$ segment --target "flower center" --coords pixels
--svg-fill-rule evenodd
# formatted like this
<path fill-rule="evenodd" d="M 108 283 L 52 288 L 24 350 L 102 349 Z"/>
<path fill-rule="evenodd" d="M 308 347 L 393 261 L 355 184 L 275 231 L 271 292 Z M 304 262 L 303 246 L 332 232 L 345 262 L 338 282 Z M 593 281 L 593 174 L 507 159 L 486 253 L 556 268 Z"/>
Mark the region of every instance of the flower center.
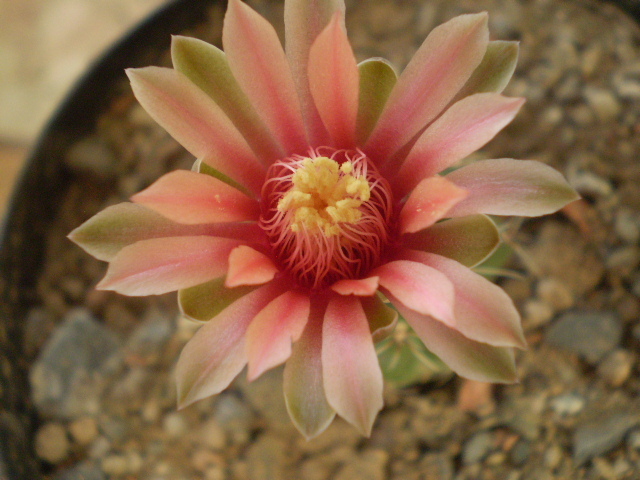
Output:
<path fill-rule="evenodd" d="M 297 155 L 275 162 L 269 170 L 263 191 L 263 210 L 260 223 L 269 238 L 276 257 L 284 268 L 303 286 L 316 289 L 327 286 L 338 280 L 348 278 L 360 278 L 379 262 L 382 251 L 388 242 L 392 203 L 390 187 L 362 152 L 353 150 L 337 150 L 327 147 L 311 150 L 308 157 Z"/>

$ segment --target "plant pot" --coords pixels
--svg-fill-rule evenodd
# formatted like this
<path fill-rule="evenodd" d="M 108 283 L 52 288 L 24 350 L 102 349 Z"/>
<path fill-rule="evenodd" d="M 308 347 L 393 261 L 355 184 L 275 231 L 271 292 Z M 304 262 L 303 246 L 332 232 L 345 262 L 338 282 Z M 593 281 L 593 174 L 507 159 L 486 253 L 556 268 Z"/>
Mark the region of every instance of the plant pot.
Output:
<path fill-rule="evenodd" d="M 91 260 L 63 237 L 74 227 L 109 203 L 123 200 L 161 175 L 164 169 L 187 165 L 192 159 L 139 111 L 127 86 L 124 68 L 167 63 L 170 34 L 188 33 L 218 42 L 224 2 L 213 0 L 177 0 L 155 14 L 108 52 L 75 87 L 44 131 L 23 172 L 4 225 L 0 263 L 2 290 L 0 331 L 0 479 L 33 480 L 46 475 L 68 475 L 107 470 L 123 457 L 129 466 L 112 478 L 199 478 L 205 470 L 194 470 L 198 461 L 186 447 L 214 452 L 207 465 L 233 478 L 303 478 L 310 468 L 343 478 L 408 478 L 420 471 L 436 472 L 434 478 L 452 478 L 455 473 L 481 479 L 480 470 L 504 479 L 513 471 L 532 476 L 548 450 L 560 458 L 550 469 L 559 474 L 591 469 L 590 459 L 616 448 L 615 456 L 625 456 L 621 440 L 634 424 L 632 395 L 639 385 L 629 372 L 636 364 L 640 284 L 637 241 L 640 236 L 640 169 L 636 161 L 640 83 L 631 61 L 640 37 L 636 26 L 609 3 L 616 3 L 640 21 L 638 1 L 600 2 L 531 2 L 496 0 L 445 2 L 348 1 L 347 25 L 359 58 L 380 55 L 402 65 L 432 27 L 455 14 L 489 8 L 494 38 L 521 40 L 522 62 L 507 94 L 528 96 L 528 104 L 516 121 L 482 152 L 483 158 L 538 158 L 564 171 L 586 200 L 563 214 L 525 223 L 512 237 L 517 253 L 513 268 L 525 274 L 525 279 L 502 281 L 523 313 L 532 348 L 521 356 L 522 384 L 501 388 L 498 400 L 487 394 L 464 401 L 470 383 L 456 381 L 439 390 L 423 386 L 388 392 L 387 405 L 370 440 L 361 440 L 344 424 L 333 425 L 323 438 L 304 445 L 289 425 L 281 405 L 264 400 L 281 396 L 276 372 L 250 386 L 240 379 L 229 393 L 178 414 L 170 411 L 172 381 L 169 370 L 190 327 L 168 327 L 161 358 L 144 350 L 149 338 L 131 346 L 141 331 L 134 320 L 153 311 L 174 315 L 172 296 L 148 300 L 124 299 L 92 292 L 104 266 Z M 92 345 L 98 350 L 112 341 L 99 370 L 104 377 L 120 370 L 133 384 L 141 371 L 147 376 L 135 386 L 161 398 L 154 412 L 144 397 L 126 407 L 126 382 L 110 377 L 102 383 L 88 376 L 114 404 L 119 397 L 123 411 L 101 410 L 102 397 L 94 398 L 99 410 L 62 410 L 43 401 L 34 390 L 34 370 L 73 310 L 80 305 L 110 333 Z M 151 464 L 135 467 L 127 452 L 138 452 L 138 462 L 153 462 L 131 445 L 131 429 L 155 431 L 149 438 L 186 454 L 181 460 L 169 451 L 152 458 L 155 464 L 166 462 L 167 477 Z M 61 426 L 69 447 L 59 463 L 36 457 L 36 444 L 45 424 Z M 570 329 L 572 316 L 586 319 L 583 324 L 598 342 L 598 355 L 590 355 L 561 328 Z M 95 453 L 99 448 L 74 436 L 72 425 L 86 418 L 95 420 L 96 436 L 109 442 L 104 458 Z M 620 434 L 599 451 L 588 440 L 599 429 Z M 190 430 L 204 422 L 225 440 L 196 439 Z M 281 6 L 264 0 L 252 4 L 281 24 Z M 618 32 L 625 45 L 593 38 L 592 27 L 604 23 L 597 32 Z M 605 408 L 627 416 L 611 427 L 595 414 Z M 579 410 L 562 407 L 574 393 Z M 462 415 L 456 401 L 476 416 Z M 341 459 L 339 447 L 352 453 Z M 148 373 L 163 371 L 157 380 Z M 127 127 L 114 125 L 125 118 Z M 550 25 L 564 26 L 555 32 Z"/>

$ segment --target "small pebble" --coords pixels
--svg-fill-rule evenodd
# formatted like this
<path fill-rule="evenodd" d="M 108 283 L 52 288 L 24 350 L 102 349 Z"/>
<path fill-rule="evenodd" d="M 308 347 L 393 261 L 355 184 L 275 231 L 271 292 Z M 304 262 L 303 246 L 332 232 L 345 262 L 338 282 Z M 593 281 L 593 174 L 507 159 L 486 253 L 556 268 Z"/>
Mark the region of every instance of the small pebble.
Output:
<path fill-rule="evenodd" d="M 627 350 L 621 349 L 617 349 L 606 356 L 598 366 L 597 373 L 613 387 L 620 387 L 629 377 L 632 371 L 634 362 L 634 357 L 632 353 Z"/>
<path fill-rule="evenodd" d="M 550 305 L 556 310 L 565 310 L 573 306 L 575 300 L 573 295 L 566 285 L 566 284 L 554 278 L 544 278 L 537 284 L 537 294 L 541 300 Z"/>
<path fill-rule="evenodd" d="M 38 429 L 35 439 L 35 449 L 38 457 L 47 462 L 53 464 L 59 463 L 65 459 L 69 453 L 70 445 L 65 427 L 59 423 L 47 423 Z"/>
<path fill-rule="evenodd" d="M 78 444 L 82 446 L 90 444 L 98 435 L 97 423 L 94 418 L 88 417 L 83 417 L 70 423 L 69 427 L 69 431 L 73 440 Z"/>
<path fill-rule="evenodd" d="M 170 437 L 175 438 L 180 436 L 187 432 L 189 425 L 184 416 L 184 415 L 178 412 L 174 412 L 165 416 L 163 420 L 163 429 Z"/>

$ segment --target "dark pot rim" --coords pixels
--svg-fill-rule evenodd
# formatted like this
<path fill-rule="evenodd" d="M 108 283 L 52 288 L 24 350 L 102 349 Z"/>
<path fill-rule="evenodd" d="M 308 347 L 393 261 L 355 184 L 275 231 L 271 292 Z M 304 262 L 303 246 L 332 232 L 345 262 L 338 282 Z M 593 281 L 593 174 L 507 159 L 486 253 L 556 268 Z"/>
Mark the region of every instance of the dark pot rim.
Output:
<path fill-rule="evenodd" d="M 27 391 L 27 365 L 19 358 L 20 320 L 24 315 L 24 305 L 33 299 L 33 273 L 38 271 L 44 252 L 43 238 L 48 226 L 47 220 L 34 225 L 31 218 L 52 219 L 58 209 L 60 197 L 56 195 L 58 188 L 66 182 L 67 176 L 61 167 L 63 152 L 73 139 L 92 130 L 99 115 L 113 96 L 96 97 L 96 92 L 108 92 L 107 85 L 124 78 L 124 68 L 149 65 L 149 60 L 145 56 L 151 50 L 167 49 L 170 44 L 170 34 L 182 31 L 204 21 L 207 9 L 216 4 L 225 5 L 227 0 L 172 0 L 140 23 L 96 60 L 70 90 L 43 130 L 23 167 L 14 189 L 4 218 L 0 220 L 0 329 L 0 427 L 0 479 L 13 480 L 37 480 L 42 475 L 33 456 L 29 438 L 33 428 L 33 416 L 29 401 L 19 394 Z M 620 8 L 640 24 L 640 0 L 599 0 Z"/>

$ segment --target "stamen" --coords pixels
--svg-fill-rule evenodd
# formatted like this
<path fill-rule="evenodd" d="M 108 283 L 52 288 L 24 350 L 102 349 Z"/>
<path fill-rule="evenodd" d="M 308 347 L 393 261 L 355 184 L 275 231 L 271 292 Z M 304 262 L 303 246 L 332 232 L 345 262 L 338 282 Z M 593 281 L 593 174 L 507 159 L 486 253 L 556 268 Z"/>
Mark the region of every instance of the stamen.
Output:
<path fill-rule="evenodd" d="M 269 237 L 277 257 L 283 266 L 301 285 L 317 289 L 344 278 L 359 278 L 379 262 L 382 251 L 389 239 L 389 227 L 392 205 L 390 189 L 387 183 L 372 166 L 365 155 L 359 151 L 336 150 L 328 147 L 311 150 L 308 157 L 296 156 L 273 163 L 263 190 L 263 213 L 261 217 L 261 225 Z"/>

